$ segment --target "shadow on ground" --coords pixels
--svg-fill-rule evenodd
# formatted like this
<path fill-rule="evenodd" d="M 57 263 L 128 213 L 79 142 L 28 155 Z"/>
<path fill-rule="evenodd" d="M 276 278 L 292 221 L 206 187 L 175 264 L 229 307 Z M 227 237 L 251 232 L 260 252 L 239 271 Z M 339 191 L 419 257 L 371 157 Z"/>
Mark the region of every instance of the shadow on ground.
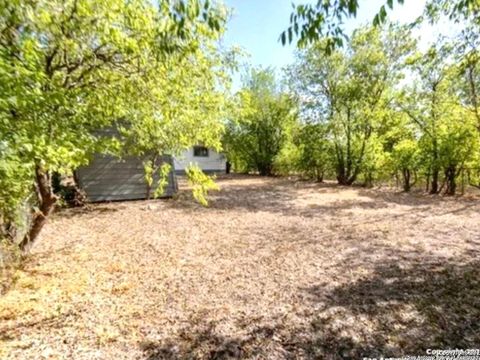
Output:
<path fill-rule="evenodd" d="M 335 286 L 324 283 L 298 289 L 297 312 L 287 317 L 270 318 L 259 321 L 255 319 L 242 319 L 229 334 L 221 324 L 211 322 L 207 319 L 194 319 L 175 337 L 158 342 L 145 342 L 140 345 L 147 360 L 172 359 L 324 359 L 355 359 L 363 357 L 424 355 L 426 349 L 475 348 L 480 342 L 480 262 L 473 257 L 465 256 L 469 261 L 459 265 L 444 259 L 416 257 L 401 261 L 396 257 L 385 259 L 374 266 L 373 271 L 367 276 Z"/>
<path fill-rule="evenodd" d="M 438 216 L 480 210 L 479 197 L 457 197 L 453 198 L 437 195 L 431 196 L 421 192 L 404 193 L 393 189 L 369 189 L 359 186 L 341 186 L 333 182 L 318 183 L 287 178 L 273 178 L 243 175 L 228 175 L 220 177 L 217 181 L 221 188 L 219 192 L 211 191 L 209 197 L 209 206 L 202 210 L 206 212 L 212 211 L 241 210 L 251 212 L 269 212 L 288 216 L 295 215 L 307 217 L 314 217 L 325 216 L 336 217 L 351 209 L 380 210 L 399 205 L 412 208 L 405 215 L 419 214 L 425 216 L 430 216 L 430 210 L 437 212 L 431 214 Z M 68 218 L 83 216 L 91 218 L 101 215 L 108 215 L 122 210 L 133 204 L 151 204 L 155 207 L 156 201 L 167 207 L 194 211 L 201 207 L 193 198 L 189 190 L 181 189 L 176 199 L 169 199 L 151 200 L 147 202 L 138 200 L 119 202 L 91 204 L 81 208 L 62 209 L 58 211 L 61 216 Z M 345 191 L 355 191 L 361 199 L 342 199 L 340 195 L 338 200 L 326 203 L 310 204 L 306 206 L 299 206 L 298 201 L 301 197 L 310 194 L 326 195 L 340 194 Z M 439 211 L 438 206 L 444 204 L 447 209 Z"/>
<path fill-rule="evenodd" d="M 405 193 L 388 188 L 382 189 L 370 189 L 358 186 L 340 186 L 333 182 L 318 183 L 282 178 L 261 178 L 261 182 L 245 185 L 243 181 L 255 180 L 260 178 L 249 176 L 222 177 L 218 182 L 223 190 L 210 193 L 210 203 L 206 211 L 229 210 L 242 210 L 250 212 L 267 212 L 290 216 L 295 215 L 310 217 L 328 216 L 335 217 L 353 209 L 378 210 L 399 206 L 409 208 L 405 215 L 421 214 L 425 217 L 432 215 L 438 216 L 480 210 L 480 205 L 477 197 L 446 197 L 439 195 L 428 195 L 422 192 Z M 313 193 L 318 194 L 338 194 L 340 199 L 326 203 L 310 204 L 306 206 L 299 205 L 298 200 Z M 187 209 L 193 209 L 198 207 L 187 191 L 181 191 L 179 201 L 168 202 L 173 207 Z M 346 191 L 353 191 L 357 193 L 359 198 L 351 199 L 342 199 L 341 194 Z"/>
<path fill-rule="evenodd" d="M 279 179 L 252 178 L 219 180 L 224 189 L 214 195 L 209 208 L 204 209 L 187 197 L 176 200 L 93 205 L 86 209 L 67 209 L 51 225 L 53 243 L 38 254 L 24 271 L 38 282 L 56 279 L 47 287 L 62 290 L 43 293 L 42 311 L 35 310 L 31 319 L 6 320 L 2 325 L 0 340 L 12 342 L 20 338 L 31 339 L 30 349 L 20 349 L 22 358 L 35 358 L 48 346 L 64 354 L 64 337 L 52 338 L 61 328 L 72 340 L 73 354 L 81 354 L 87 347 L 113 355 L 125 351 L 125 358 L 139 357 L 144 360 L 173 359 L 352 359 L 383 356 L 424 355 L 425 348 L 476 348 L 480 342 L 480 246 L 477 226 L 479 206 L 477 201 L 363 189 Z M 120 337 L 99 345 L 102 336 L 92 332 L 107 320 L 123 328 Z M 12 298 L 20 304 L 29 299 L 36 307 L 35 287 L 26 282 Z M 43 314 L 44 304 L 53 309 L 63 301 L 73 304 L 78 301 L 70 314 L 47 317 Z M 194 238 L 190 232 L 179 231 L 159 240 L 157 248 L 149 239 L 166 230 L 188 228 L 192 226 L 206 237 Z M 127 288 L 124 293 L 112 293 L 113 285 L 137 282 L 139 286 Z M 92 275 L 91 289 L 78 288 L 77 281 L 85 275 Z M 112 223 L 119 227 L 105 236 L 104 231 Z M 221 226 L 235 220 L 226 235 Z M 206 283 L 202 301 L 194 300 Z M 249 275 L 247 269 L 259 267 Z"/>

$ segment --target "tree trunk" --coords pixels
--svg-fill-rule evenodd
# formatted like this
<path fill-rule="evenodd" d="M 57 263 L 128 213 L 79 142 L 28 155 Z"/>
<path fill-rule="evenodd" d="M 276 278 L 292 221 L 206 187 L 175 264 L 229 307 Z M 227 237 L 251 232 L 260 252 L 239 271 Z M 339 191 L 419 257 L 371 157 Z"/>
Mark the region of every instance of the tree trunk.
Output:
<path fill-rule="evenodd" d="M 38 210 L 33 215 L 32 223 L 28 232 L 19 244 L 20 249 L 25 253 L 29 251 L 33 245 L 46 222 L 48 217 L 54 209 L 57 198 L 54 194 L 51 184 L 51 178 L 49 173 L 37 165 L 35 169 L 37 194 L 39 203 Z"/>
<path fill-rule="evenodd" d="M 403 188 L 404 192 L 409 192 L 411 189 L 411 176 L 410 171 L 408 168 L 404 168 L 402 171 L 403 177 Z"/>
<path fill-rule="evenodd" d="M 363 186 L 367 188 L 372 188 L 374 184 L 374 177 L 372 172 L 370 171 L 368 171 L 365 175 L 365 177 Z"/>
<path fill-rule="evenodd" d="M 147 182 L 146 189 L 146 200 L 150 200 L 151 198 L 151 184 L 150 186 Z"/>
<path fill-rule="evenodd" d="M 456 192 L 456 167 L 452 165 L 445 170 L 446 184 L 446 186 L 445 195 L 454 196 Z"/>
<path fill-rule="evenodd" d="M 337 183 L 340 185 L 349 185 L 348 183 L 348 179 L 342 174 L 337 174 Z"/>
<path fill-rule="evenodd" d="M 337 175 L 337 183 L 340 185 L 348 186 L 352 185 L 355 181 L 356 180 L 356 176 L 347 177 L 345 176 Z"/>
<path fill-rule="evenodd" d="M 432 140 L 433 144 L 433 152 L 432 157 L 433 155 L 432 164 L 431 183 L 430 194 L 437 194 L 440 192 L 439 183 L 439 177 L 440 169 L 438 165 L 439 154 L 438 153 L 438 144 L 436 135 L 434 135 Z M 432 109 L 432 118 L 435 119 L 435 116 Z M 436 133 L 436 132 L 435 128 L 433 128 L 432 132 Z M 435 91 L 435 86 L 434 89 Z"/>
<path fill-rule="evenodd" d="M 259 173 L 262 176 L 271 176 L 272 174 L 272 165 L 270 164 L 262 164 L 258 166 L 257 166 Z"/>
<path fill-rule="evenodd" d="M 158 169 L 157 164 L 157 154 L 156 154 L 152 156 L 152 158 L 147 160 L 150 164 L 149 163 L 150 167 L 151 174 L 150 172 L 151 179 L 147 179 L 147 171 L 144 162 L 144 167 L 146 183 L 146 200 L 150 200 L 151 199 L 152 187 L 154 182 L 154 178 L 155 174 Z"/>
<path fill-rule="evenodd" d="M 337 174 L 336 179 L 337 177 L 337 183 L 340 185 L 347 185 L 347 176 L 345 175 L 345 171 L 343 167 L 344 166 L 337 165 Z"/>
<path fill-rule="evenodd" d="M 432 172 L 431 177 L 431 181 L 430 194 L 437 194 L 439 191 L 439 170 L 437 169 L 433 169 Z"/>

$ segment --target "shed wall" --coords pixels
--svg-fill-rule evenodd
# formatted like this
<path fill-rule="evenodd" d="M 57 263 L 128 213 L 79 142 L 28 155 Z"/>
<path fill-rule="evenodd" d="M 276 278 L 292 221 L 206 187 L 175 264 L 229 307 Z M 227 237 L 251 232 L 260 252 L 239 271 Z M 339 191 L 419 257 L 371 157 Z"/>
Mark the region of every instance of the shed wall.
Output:
<path fill-rule="evenodd" d="M 106 155 L 96 155 L 93 160 L 88 166 L 79 168 L 76 173 L 79 185 L 86 193 L 88 200 L 93 202 L 122 200 L 145 199 L 147 195 L 147 187 L 144 176 L 144 169 L 141 159 L 136 157 L 127 157 L 121 160 L 112 156 Z M 172 164 L 172 170 L 169 175 L 169 182 L 162 197 L 169 197 L 175 194 L 177 190 L 177 184 L 173 167 L 172 157 L 168 156 L 163 156 L 162 161 Z"/>

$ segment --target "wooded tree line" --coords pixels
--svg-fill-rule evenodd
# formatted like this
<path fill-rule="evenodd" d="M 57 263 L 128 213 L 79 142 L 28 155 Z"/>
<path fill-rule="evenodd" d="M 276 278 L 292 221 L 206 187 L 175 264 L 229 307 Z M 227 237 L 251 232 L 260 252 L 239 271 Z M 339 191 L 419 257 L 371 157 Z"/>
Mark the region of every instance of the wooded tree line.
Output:
<path fill-rule="evenodd" d="M 225 29 L 229 12 L 220 3 L 207 0 L 102 0 L 0 0 L 0 236 L 26 251 L 37 237 L 59 200 L 53 186 L 57 175 L 70 175 L 77 167 L 88 164 L 95 152 L 118 156 L 133 155 L 143 158 L 145 180 L 155 196 L 165 183 L 153 184 L 154 173 L 165 174 L 167 169 L 156 161 L 165 153 L 176 154 L 197 143 L 224 150 L 237 171 L 254 171 L 264 175 L 295 173 L 321 180 L 334 177 L 342 185 L 357 183 L 370 184 L 398 177 L 407 191 L 416 183 L 427 183 L 429 192 L 455 194 L 459 176 L 466 173 L 471 185 L 480 185 L 479 135 L 480 127 L 479 22 L 479 0 L 431 0 L 427 5 L 425 21 L 436 22 L 442 15 L 463 24 L 463 31 L 457 38 L 439 41 L 422 54 L 407 27 L 386 24 L 385 6 L 374 19 L 377 26 L 359 28 L 348 41 L 337 21 L 356 13 L 358 1 L 320 1 L 315 5 L 297 7 L 291 17 L 291 27 L 280 38 L 285 42 L 299 39 L 300 48 L 295 62 L 279 81 L 271 70 L 252 69 L 248 72 L 242 89 L 232 97 L 229 90 L 229 71 L 235 63 L 235 52 L 222 49 L 218 42 Z M 193 168 L 190 173 L 195 196 L 205 205 L 207 189 L 214 187 L 212 180 Z M 112 127 L 118 130 L 116 136 L 105 136 Z M 399 5 L 387 0 L 386 5 L 392 8 Z"/>
<path fill-rule="evenodd" d="M 227 128 L 226 148 L 233 148 L 231 159 L 238 170 L 255 171 L 265 175 L 264 167 L 271 170 L 266 173 L 299 174 L 321 181 L 325 178 L 336 179 L 340 185 L 362 184 L 367 185 L 395 180 L 407 191 L 420 184 L 433 194 L 442 193 L 453 195 L 457 192 L 459 180 L 474 186 L 479 186 L 480 150 L 479 146 L 480 122 L 479 112 L 480 62 L 480 25 L 477 18 L 470 13 L 456 12 L 457 20 L 462 20 L 462 30 L 453 38 L 440 38 L 425 51 L 420 50 L 410 27 L 386 23 L 381 26 L 366 26 L 356 30 L 342 47 L 329 47 L 331 39 L 320 38 L 299 50 L 295 63 L 285 71 L 283 91 L 275 91 L 271 81 L 258 81 L 273 76 L 269 69 L 253 71 L 238 95 L 238 111 Z M 443 15 L 451 15 L 451 8 L 439 0 L 426 9 L 425 17 L 433 23 Z M 275 133 L 260 131 L 266 125 L 265 116 L 281 127 Z M 258 99 L 265 98 L 265 92 L 276 99 L 267 105 Z M 256 157 L 270 159 L 269 164 L 259 166 Z M 286 115 L 282 120 L 280 113 L 271 110 L 283 108 Z M 244 102 L 245 92 L 257 99 Z M 251 86 L 257 81 L 262 85 Z"/>

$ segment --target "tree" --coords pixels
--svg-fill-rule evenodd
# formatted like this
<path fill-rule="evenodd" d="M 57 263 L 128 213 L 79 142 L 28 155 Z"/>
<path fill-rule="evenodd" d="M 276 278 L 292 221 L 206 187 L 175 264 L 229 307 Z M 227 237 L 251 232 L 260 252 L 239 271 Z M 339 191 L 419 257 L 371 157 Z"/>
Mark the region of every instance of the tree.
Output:
<path fill-rule="evenodd" d="M 298 150 L 298 157 L 296 167 L 297 170 L 308 177 L 314 179 L 318 182 L 323 182 L 325 175 L 330 171 L 332 160 L 332 145 L 329 138 L 329 132 L 326 124 L 318 123 L 308 124 L 301 125 L 294 139 L 294 143 Z"/>
<path fill-rule="evenodd" d="M 347 37 L 344 32 L 343 23 L 346 18 L 356 17 L 360 4 L 359 0 L 319 0 L 315 3 L 311 4 L 302 4 L 293 6 L 293 11 L 290 17 L 290 26 L 280 35 L 280 39 L 283 44 L 291 43 L 297 38 L 297 46 L 302 47 L 316 42 L 322 39 L 326 39 L 323 43 L 323 50 L 330 54 L 336 47 L 342 47 Z M 427 3 L 425 11 L 432 19 L 439 16 L 437 14 L 445 14 L 456 21 L 460 21 L 467 18 L 479 19 L 478 15 L 480 11 L 480 2 L 476 0 L 431 0 Z M 386 0 L 385 4 L 381 6 L 377 14 L 374 15 L 373 21 L 373 25 L 377 26 L 385 23 L 387 16 L 387 8 L 394 12 L 394 3 L 403 4 L 405 0 Z"/>
<path fill-rule="evenodd" d="M 427 169 L 427 175 L 431 194 L 438 194 L 442 189 L 440 183 L 442 170 L 445 177 L 446 195 L 454 195 L 456 190 L 456 180 L 465 163 L 471 159 L 476 145 L 478 136 L 475 132 L 475 123 L 473 115 L 462 104 L 455 87 L 454 82 L 458 79 L 455 67 L 449 64 L 447 55 L 449 51 L 447 47 L 439 49 L 432 47 L 424 54 L 419 54 L 412 62 L 417 75 L 418 79 L 408 92 L 403 109 L 420 131 L 420 146 L 423 156 L 423 161 Z"/>
<path fill-rule="evenodd" d="M 477 129 L 480 131 L 480 24 L 467 24 L 454 43 L 453 47 L 459 76 L 460 80 L 459 85 L 460 94 L 466 107 L 475 115 Z"/>
<path fill-rule="evenodd" d="M 440 39 L 428 52 L 409 59 L 411 69 L 404 70 L 405 60 L 415 47 L 407 27 L 400 29 L 391 26 L 386 32 L 378 26 L 386 21 L 386 6 L 382 7 L 374 20 L 374 28 L 355 30 L 350 38 L 344 36 L 341 25 L 342 18 L 356 15 L 358 1 L 321 1 L 311 5 L 299 5 L 291 18 L 291 26 L 282 36 L 283 43 L 299 36 L 298 46 L 308 46 L 300 52 L 297 63 L 290 71 L 292 87 L 300 100 L 301 120 L 325 125 L 329 130 L 329 138 L 334 150 L 334 164 L 338 183 L 348 185 L 361 179 L 366 186 L 382 176 L 400 173 L 404 190 L 409 191 L 419 176 L 425 176 L 431 193 L 440 193 L 444 188 L 447 195 L 455 195 L 458 176 L 468 167 L 471 181 L 475 178 L 478 167 L 478 149 L 479 119 L 480 58 L 478 50 L 479 40 L 479 18 L 480 3 L 475 0 L 431 0 L 426 5 L 424 18 L 434 23 L 446 16 L 452 21 L 466 25 L 460 35 L 448 43 Z M 386 3 L 392 9 L 394 4 L 393 0 Z M 408 77 L 406 82 L 401 83 L 402 76 Z M 405 122 L 405 113 L 409 119 Z"/>
<path fill-rule="evenodd" d="M 478 149 L 478 136 L 473 119 L 463 107 L 456 107 L 449 115 L 449 120 L 440 130 L 441 141 L 440 152 L 440 160 L 443 168 L 445 179 L 445 195 L 455 195 L 457 187 L 457 178 L 463 170 L 466 163 L 471 160 L 475 150 Z"/>
<path fill-rule="evenodd" d="M 2 1 L 0 3 L 0 85 L 1 89 L 0 130 L 4 150 L 0 155 L 8 157 L 11 164 L 17 163 L 22 176 L 17 178 L 17 170 L 0 172 L 3 184 L 13 190 L 17 179 L 23 180 L 21 190 L 34 185 L 34 208 L 31 226 L 20 243 L 22 249 L 27 250 L 34 242 L 55 206 L 57 199 L 52 189 L 52 176 L 53 172 L 68 173 L 78 166 L 87 164 L 91 155 L 98 151 L 118 148 L 118 141 L 100 136 L 98 130 L 109 127 L 118 119 L 134 124 L 139 119 L 145 119 L 145 114 L 153 114 L 163 95 L 155 80 L 162 76 L 166 82 L 170 73 L 161 69 L 172 69 L 175 63 L 202 49 L 205 44 L 216 38 L 224 23 L 225 15 L 221 8 L 199 0 L 172 1 L 162 0 L 155 4 L 145 0 L 122 1 L 64 0 L 42 1 L 26 0 Z M 23 201 L 24 191 L 15 191 L 6 196 L 18 196 L 16 201 L 0 201 L 4 215 L 15 213 L 11 207 Z M 177 139 L 185 145 L 191 137 L 191 132 L 176 132 Z M 185 99 L 163 98 L 168 103 L 181 102 Z"/>
<path fill-rule="evenodd" d="M 269 69 L 252 69 L 245 79 L 243 89 L 237 94 L 236 105 L 237 110 L 233 118 L 227 124 L 226 133 L 224 141 L 228 158 L 232 161 L 236 170 L 251 171 L 257 171 L 263 176 L 273 174 L 275 160 L 286 140 L 288 130 L 295 121 L 295 107 L 291 97 L 279 90 L 273 71 Z"/>
<path fill-rule="evenodd" d="M 402 180 L 402 187 L 405 192 L 409 192 L 417 181 L 417 174 L 419 163 L 419 153 L 418 142 L 414 139 L 404 139 L 394 145 L 391 154 L 391 159 L 395 173 L 400 173 Z"/>
<path fill-rule="evenodd" d="M 391 90 L 401 77 L 402 62 L 413 46 L 408 30 L 392 26 L 383 32 L 377 28 L 367 28 L 356 30 L 345 51 L 337 50 L 327 57 L 323 53 L 324 44 L 316 44 L 300 53 L 297 64 L 291 71 L 292 84 L 301 101 L 301 114 L 314 122 L 328 124 L 333 144 L 337 183 L 348 186 L 354 183 L 361 172 L 369 165 L 365 178 L 366 182 L 370 182 L 371 175 L 378 158 L 369 152 L 379 149 L 376 131 L 388 116 Z"/>
<path fill-rule="evenodd" d="M 148 188 L 148 197 L 161 195 L 168 175 L 170 165 L 160 162 L 165 153 L 177 155 L 194 145 L 201 143 L 211 148 L 220 149 L 225 119 L 229 105 L 228 93 L 230 82 L 228 71 L 235 54 L 220 52 L 214 44 L 206 45 L 204 40 L 203 47 L 192 50 L 189 54 L 154 66 L 151 70 L 151 74 L 141 81 L 147 82 L 147 86 L 156 90 L 145 96 L 131 98 L 130 104 L 136 120 L 128 122 L 123 127 L 121 122 L 119 127 L 124 138 L 123 153 L 143 158 Z M 201 175 L 195 179 L 204 179 Z M 206 205 L 206 199 L 201 201 Z"/>

